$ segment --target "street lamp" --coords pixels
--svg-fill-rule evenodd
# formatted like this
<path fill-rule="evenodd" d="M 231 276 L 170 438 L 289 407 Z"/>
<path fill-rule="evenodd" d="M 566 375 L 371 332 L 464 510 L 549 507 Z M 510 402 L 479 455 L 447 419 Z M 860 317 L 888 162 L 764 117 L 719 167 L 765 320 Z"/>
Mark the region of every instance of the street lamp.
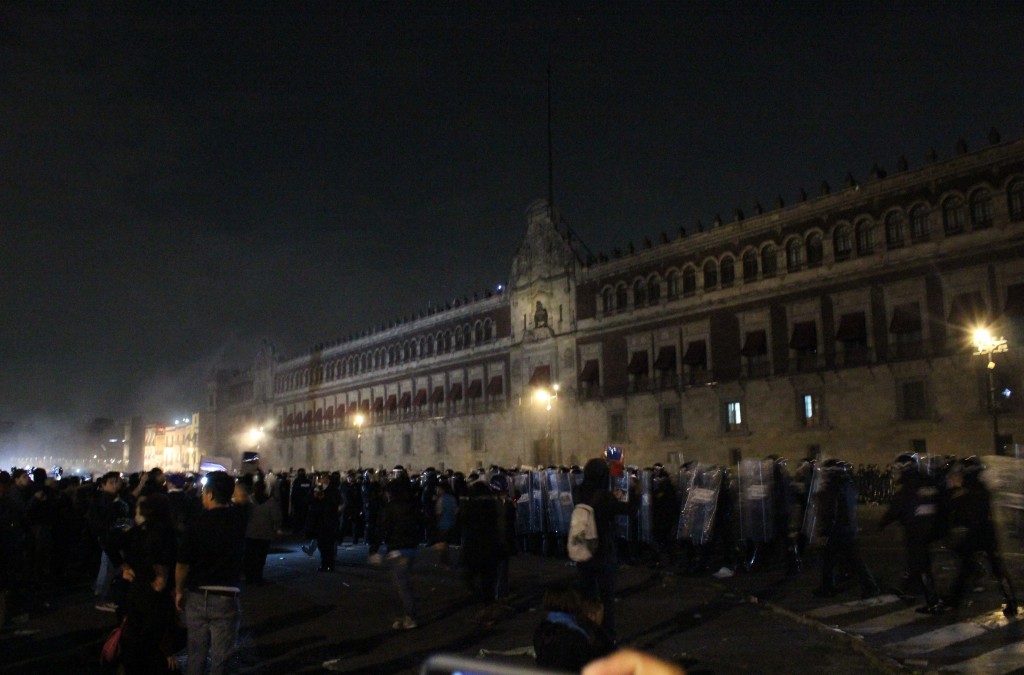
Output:
<path fill-rule="evenodd" d="M 992 355 L 1009 351 L 1006 339 L 1001 336 L 997 338 L 986 328 L 980 327 L 973 332 L 972 342 L 975 348 L 974 355 L 983 355 L 987 357 L 987 377 L 989 406 L 992 417 L 993 441 L 995 454 L 1001 454 L 999 429 L 998 424 L 998 411 L 994 373 L 996 365 Z"/>
<path fill-rule="evenodd" d="M 365 420 L 364 416 L 358 412 L 354 417 L 353 420 L 357 430 L 356 442 L 357 450 L 357 469 L 362 469 L 361 452 L 361 428 Z"/>
<path fill-rule="evenodd" d="M 556 383 L 552 385 L 550 390 L 543 388 L 538 388 L 534 393 L 534 399 L 538 404 L 543 405 L 548 413 L 546 437 L 549 443 L 552 442 L 553 433 L 552 432 L 553 421 L 551 412 L 554 405 L 558 399 L 558 394 L 560 389 L 559 385 Z M 557 440 L 555 440 L 555 453 L 558 463 L 561 463 L 560 432 L 560 426 Z"/>

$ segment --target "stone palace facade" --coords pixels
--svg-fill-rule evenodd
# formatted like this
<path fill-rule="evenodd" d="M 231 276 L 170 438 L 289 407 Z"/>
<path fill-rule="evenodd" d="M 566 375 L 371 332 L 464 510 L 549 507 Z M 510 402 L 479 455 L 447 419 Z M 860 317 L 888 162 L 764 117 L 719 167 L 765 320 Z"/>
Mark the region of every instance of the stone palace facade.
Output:
<path fill-rule="evenodd" d="M 849 177 L 842 189 L 821 185 L 820 194 L 716 222 L 704 231 L 674 233 L 608 258 L 583 257 L 545 200 L 527 209 L 526 237 L 513 261 L 507 287 L 485 298 L 459 302 L 285 359 L 266 344 L 247 371 L 219 371 L 209 384 L 204 423 L 212 419 L 213 454 L 235 456 L 258 447 L 265 468 L 446 467 L 464 470 L 478 466 L 581 463 L 611 443 L 624 447 L 628 464 L 676 463 L 690 459 L 722 463 L 776 452 L 793 459 L 812 454 L 883 465 L 904 450 L 953 455 L 986 454 L 1024 439 L 1020 388 L 1022 346 L 1013 328 L 1024 318 L 1024 139 L 1003 143 L 993 131 L 989 146 L 969 153 L 961 141 L 953 158 L 909 170 L 904 160 L 891 175 L 876 168 L 863 184 Z M 976 354 L 970 335 L 979 324 L 1008 339 L 1008 349 L 992 355 Z"/>

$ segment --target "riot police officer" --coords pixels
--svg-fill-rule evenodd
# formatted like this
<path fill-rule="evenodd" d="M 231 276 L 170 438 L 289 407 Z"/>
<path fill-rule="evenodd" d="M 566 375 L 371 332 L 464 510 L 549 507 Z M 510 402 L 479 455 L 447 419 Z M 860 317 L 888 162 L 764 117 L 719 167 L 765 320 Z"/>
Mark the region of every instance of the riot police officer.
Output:
<path fill-rule="evenodd" d="M 829 459 L 822 463 L 823 486 L 817 495 L 818 503 L 817 507 L 822 536 L 826 538 L 823 554 L 821 586 L 812 592 L 817 597 L 832 597 L 839 592 L 835 582 L 835 570 L 840 563 L 857 574 L 861 587 L 862 599 L 878 596 L 879 588 L 870 570 L 861 556 L 856 541 L 857 526 L 856 520 L 857 492 L 855 488 L 848 463 L 835 459 Z"/>

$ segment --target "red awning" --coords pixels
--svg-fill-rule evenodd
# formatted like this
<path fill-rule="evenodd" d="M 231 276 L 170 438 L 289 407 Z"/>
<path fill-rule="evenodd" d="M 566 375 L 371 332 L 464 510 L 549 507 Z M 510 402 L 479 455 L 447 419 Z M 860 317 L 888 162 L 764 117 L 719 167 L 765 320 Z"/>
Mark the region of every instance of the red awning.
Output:
<path fill-rule="evenodd" d="M 451 386 L 449 393 L 449 397 L 448 397 L 450 401 L 457 401 L 462 399 L 463 395 L 463 387 L 462 383 L 456 383 Z"/>
<path fill-rule="evenodd" d="M 333 418 L 334 416 L 334 407 L 332 406 L 328 406 L 324 414 L 324 417 L 329 420 Z"/>
<path fill-rule="evenodd" d="M 648 353 L 645 351 L 640 351 L 633 354 L 627 369 L 628 373 L 636 375 L 645 375 L 649 373 L 648 362 Z"/>
<path fill-rule="evenodd" d="M 798 351 L 817 350 L 817 336 L 816 323 L 813 321 L 806 322 L 799 322 L 794 324 L 790 344 L 790 348 Z"/>
<path fill-rule="evenodd" d="M 599 381 L 599 361 L 594 359 L 586 361 L 583 369 L 580 374 L 580 382 L 593 383 Z"/>
<path fill-rule="evenodd" d="M 303 416 L 303 422 L 306 424 L 310 424 L 312 421 L 312 411 L 306 411 L 304 415 Z"/>
<path fill-rule="evenodd" d="M 749 357 L 763 355 L 767 355 L 767 344 L 766 331 L 762 330 L 747 332 L 744 344 L 740 352 L 742 356 Z"/>
<path fill-rule="evenodd" d="M 503 384 L 503 379 L 501 375 L 490 378 L 486 392 L 490 397 L 503 395 L 504 391 Z"/>
<path fill-rule="evenodd" d="M 403 409 L 406 409 L 410 407 L 412 397 L 411 396 L 411 392 L 405 391 L 401 396 L 398 402 L 398 406 Z M 424 398 L 425 396 L 425 390 L 424 393 Z"/>
<path fill-rule="evenodd" d="M 288 426 L 293 426 L 295 422 L 295 417 L 294 413 L 289 413 L 286 418 L 285 425 Z"/>
<path fill-rule="evenodd" d="M 467 398 L 473 399 L 481 397 L 483 391 L 482 382 L 479 378 L 471 382 L 468 388 L 467 393 Z"/>
<path fill-rule="evenodd" d="M 317 409 L 314 414 L 314 419 L 319 422 L 323 420 L 323 409 Z"/>
<path fill-rule="evenodd" d="M 397 406 L 397 395 L 392 394 L 388 396 L 385 406 L 388 411 L 392 411 L 396 410 Z"/>
<path fill-rule="evenodd" d="M 531 377 L 527 385 L 532 388 L 537 388 L 548 387 L 551 382 L 550 366 L 546 365 L 535 367 Z"/>
<path fill-rule="evenodd" d="M 856 313 L 845 314 L 841 317 L 836 336 L 836 340 L 842 342 L 861 342 L 867 340 L 866 316 L 864 312 L 854 312 Z"/>
<path fill-rule="evenodd" d="M 898 334 L 904 334 L 920 332 L 922 328 L 922 322 L 918 303 L 914 302 L 896 306 L 893 311 L 893 314 L 889 329 L 891 333 Z"/>
<path fill-rule="evenodd" d="M 426 403 L 427 399 L 427 393 L 426 389 L 419 389 L 416 394 L 414 401 L 414 406 L 421 406 Z"/>
<path fill-rule="evenodd" d="M 348 405 L 348 413 L 351 414 L 355 413 L 358 409 L 358 403 L 355 401 L 351 401 Z"/>
<path fill-rule="evenodd" d="M 683 359 L 684 364 L 692 367 L 699 366 L 705 366 L 707 362 L 706 351 L 706 342 L 703 340 L 692 341 L 688 344 L 686 352 Z"/>
<path fill-rule="evenodd" d="M 439 403 L 444 401 L 444 386 L 438 386 L 434 388 L 434 389 L 430 397 L 430 403 Z"/>
<path fill-rule="evenodd" d="M 675 346 L 664 346 L 659 349 L 658 355 L 654 364 L 654 368 L 659 371 L 674 371 L 676 368 L 676 351 Z"/>
<path fill-rule="evenodd" d="M 384 401 L 383 397 L 378 397 L 374 399 L 373 406 L 373 412 L 382 412 L 384 405 Z"/>

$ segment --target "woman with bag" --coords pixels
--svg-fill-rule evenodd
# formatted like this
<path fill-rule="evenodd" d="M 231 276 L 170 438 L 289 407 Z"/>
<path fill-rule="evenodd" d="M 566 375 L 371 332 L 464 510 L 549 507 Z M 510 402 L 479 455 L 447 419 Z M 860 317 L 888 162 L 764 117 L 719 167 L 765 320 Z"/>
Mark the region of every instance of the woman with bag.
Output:
<path fill-rule="evenodd" d="M 136 506 L 135 520 L 138 526 L 130 531 L 124 554 L 123 578 L 129 582 L 125 615 L 120 644 L 121 654 L 125 675 L 148 675 L 174 672 L 178 669 L 174 654 L 184 643 L 174 610 L 172 573 L 175 561 L 176 539 L 168 496 L 163 493 L 152 493 L 140 498 Z"/>

